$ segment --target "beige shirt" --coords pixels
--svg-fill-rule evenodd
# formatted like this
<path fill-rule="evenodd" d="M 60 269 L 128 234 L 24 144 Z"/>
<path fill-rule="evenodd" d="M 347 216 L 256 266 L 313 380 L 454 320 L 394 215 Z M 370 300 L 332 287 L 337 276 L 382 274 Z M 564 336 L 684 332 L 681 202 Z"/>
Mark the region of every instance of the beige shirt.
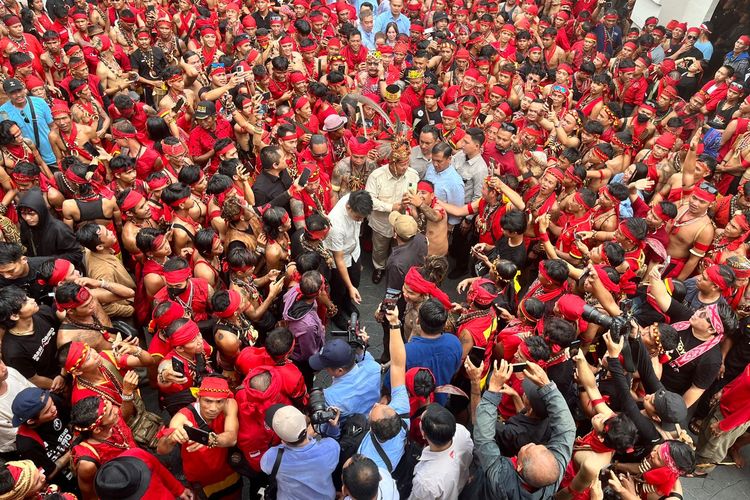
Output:
<path fill-rule="evenodd" d="M 388 218 L 394 203 L 400 202 L 411 184 L 415 191 L 419 180 L 419 174 L 412 168 L 408 168 L 404 175 L 398 178 L 393 177 L 387 164 L 374 170 L 367 179 L 366 188 L 373 198 L 373 211 L 369 218 L 369 224 L 372 229 L 381 235 L 387 237 L 392 237 L 394 233 Z"/>
<path fill-rule="evenodd" d="M 98 280 L 102 280 L 123 285 L 135 290 L 136 285 L 118 257 L 112 254 L 94 253 L 85 248 L 84 257 L 84 263 L 88 277 Z M 103 308 L 110 318 L 117 317 L 130 317 L 134 314 L 133 299 L 124 299 L 108 304 L 102 304 Z"/>
<path fill-rule="evenodd" d="M 469 432 L 464 426 L 457 424 L 452 445 L 446 450 L 439 452 L 432 452 L 429 447 L 425 447 L 414 470 L 413 488 L 409 500 L 456 499 L 468 480 L 469 467 L 471 463 L 474 443 Z"/>

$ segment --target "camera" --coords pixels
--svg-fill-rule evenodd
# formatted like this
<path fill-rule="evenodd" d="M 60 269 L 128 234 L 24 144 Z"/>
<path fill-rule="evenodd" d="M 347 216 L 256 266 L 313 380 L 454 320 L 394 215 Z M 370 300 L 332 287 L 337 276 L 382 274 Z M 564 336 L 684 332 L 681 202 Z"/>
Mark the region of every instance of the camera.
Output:
<path fill-rule="evenodd" d="M 626 337 L 621 354 L 623 358 L 623 367 L 627 372 L 631 373 L 635 372 L 635 365 L 633 361 L 629 342 L 626 340 L 630 333 L 632 314 L 632 300 L 626 299 L 620 302 L 621 316 L 612 317 L 587 304 L 583 308 L 582 318 L 588 322 L 597 324 L 610 332 L 611 338 L 614 343 L 619 343 L 622 336 Z M 600 341 L 597 347 L 597 351 L 601 357 L 606 354 L 604 343 Z"/>
<path fill-rule="evenodd" d="M 308 409 L 311 422 L 314 425 L 320 425 L 328 422 L 336 417 L 336 412 L 327 405 L 322 388 L 316 387 L 311 390 L 309 394 L 309 402 Z"/>
<path fill-rule="evenodd" d="M 347 342 L 355 349 L 363 349 L 366 347 L 359 335 L 360 331 L 359 316 L 357 312 L 353 312 L 350 317 L 349 325 L 346 331 L 340 330 L 335 330 L 330 332 L 332 336 L 347 336 Z"/>

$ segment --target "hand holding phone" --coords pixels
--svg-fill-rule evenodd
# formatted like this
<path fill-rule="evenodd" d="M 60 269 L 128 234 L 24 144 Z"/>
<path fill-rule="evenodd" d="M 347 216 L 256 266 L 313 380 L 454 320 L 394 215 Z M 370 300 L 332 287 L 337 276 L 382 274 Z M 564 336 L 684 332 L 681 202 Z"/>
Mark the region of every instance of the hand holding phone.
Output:
<path fill-rule="evenodd" d="M 305 187 L 308 182 L 309 178 L 311 174 L 311 170 L 310 169 L 306 167 L 303 171 L 301 175 L 298 183 L 300 187 Z"/>
<path fill-rule="evenodd" d="M 183 378 L 186 374 L 186 372 L 185 365 L 183 361 L 177 358 L 173 357 L 171 360 L 172 363 L 172 367 L 173 371 L 183 376 Z"/>

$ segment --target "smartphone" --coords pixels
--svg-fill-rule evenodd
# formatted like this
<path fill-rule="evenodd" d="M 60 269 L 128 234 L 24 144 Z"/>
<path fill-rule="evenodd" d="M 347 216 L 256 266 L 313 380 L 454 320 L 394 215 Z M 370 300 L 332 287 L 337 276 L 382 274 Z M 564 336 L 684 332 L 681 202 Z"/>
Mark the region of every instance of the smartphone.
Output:
<path fill-rule="evenodd" d="M 173 371 L 182 375 L 183 377 L 186 374 L 185 365 L 183 361 L 179 359 L 173 357 L 172 360 L 172 367 Z"/>
<path fill-rule="evenodd" d="M 267 104 L 264 103 L 259 106 L 257 113 L 261 115 L 265 115 L 269 113 L 268 112 L 269 108 Z"/>
<path fill-rule="evenodd" d="M 185 103 L 185 98 L 181 95 L 177 100 L 175 104 L 172 109 L 172 113 L 176 114 L 177 113 L 178 113 Z"/>
<path fill-rule="evenodd" d="M 581 339 L 574 339 L 569 345 L 569 352 L 571 357 L 572 357 L 576 356 L 580 348 L 582 341 Z"/>
<path fill-rule="evenodd" d="M 473 346 L 469 352 L 468 356 L 471 362 L 475 367 L 479 367 L 484 360 L 486 351 L 486 348 L 477 346 Z"/>
<path fill-rule="evenodd" d="M 528 364 L 529 363 L 514 363 L 516 364 L 512 364 L 512 369 L 513 373 L 518 373 L 522 372 L 527 368 Z"/>
<path fill-rule="evenodd" d="M 209 439 L 210 433 L 202 429 L 185 425 L 184 428 L 187 434 L 191 441 L 205 445 L 209 445 Z"/>
<path fill-rule="evenodd" d="M 417 191 L 416 192 L 416 187 L 413 183 L 409 183 L 408 186 L 408 190 L 410 194 L 415 195 Z"/>
<path fill-rule="evenodd" d="M 311 170 L 309 168 L 305 168 L 302 173 L 300 177 L 299 183 L 300 187 L 305 187 L 308 181 L 311 174 Z"/>
<path fill-rule="evenodd" d="M 286 276 L 286 275 L 285 271 L 281 271 L 283 272 L 280 272 L 274 281 L 274 283 L 277 283 L 283 281 Z"/>

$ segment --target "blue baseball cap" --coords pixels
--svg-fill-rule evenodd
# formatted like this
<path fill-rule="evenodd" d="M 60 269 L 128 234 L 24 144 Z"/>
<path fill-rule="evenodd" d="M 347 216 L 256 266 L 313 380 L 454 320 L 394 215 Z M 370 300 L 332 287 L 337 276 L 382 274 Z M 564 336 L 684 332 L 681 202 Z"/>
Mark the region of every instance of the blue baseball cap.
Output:
<path fill-rule="evenodd" d="M 344 339 L 333 339 L 325 344 L 318 353 L 309 358 L 309 365 L 314 371 L 319 371 L 325 368 L 341 368 L 350 365 L 354 359 L 354 353 L 352 348 Z"/>
<path fill-rule="evenodd" d="M 36 387 L 32 387 L 24 389 L 16 395 L 12 403 L 11 407 L 13 414 L 12 424 L 16 428 L 34 418 L 38 417 L 46 405 L 50 395 L 50 391 L 41 389 Z"/>

